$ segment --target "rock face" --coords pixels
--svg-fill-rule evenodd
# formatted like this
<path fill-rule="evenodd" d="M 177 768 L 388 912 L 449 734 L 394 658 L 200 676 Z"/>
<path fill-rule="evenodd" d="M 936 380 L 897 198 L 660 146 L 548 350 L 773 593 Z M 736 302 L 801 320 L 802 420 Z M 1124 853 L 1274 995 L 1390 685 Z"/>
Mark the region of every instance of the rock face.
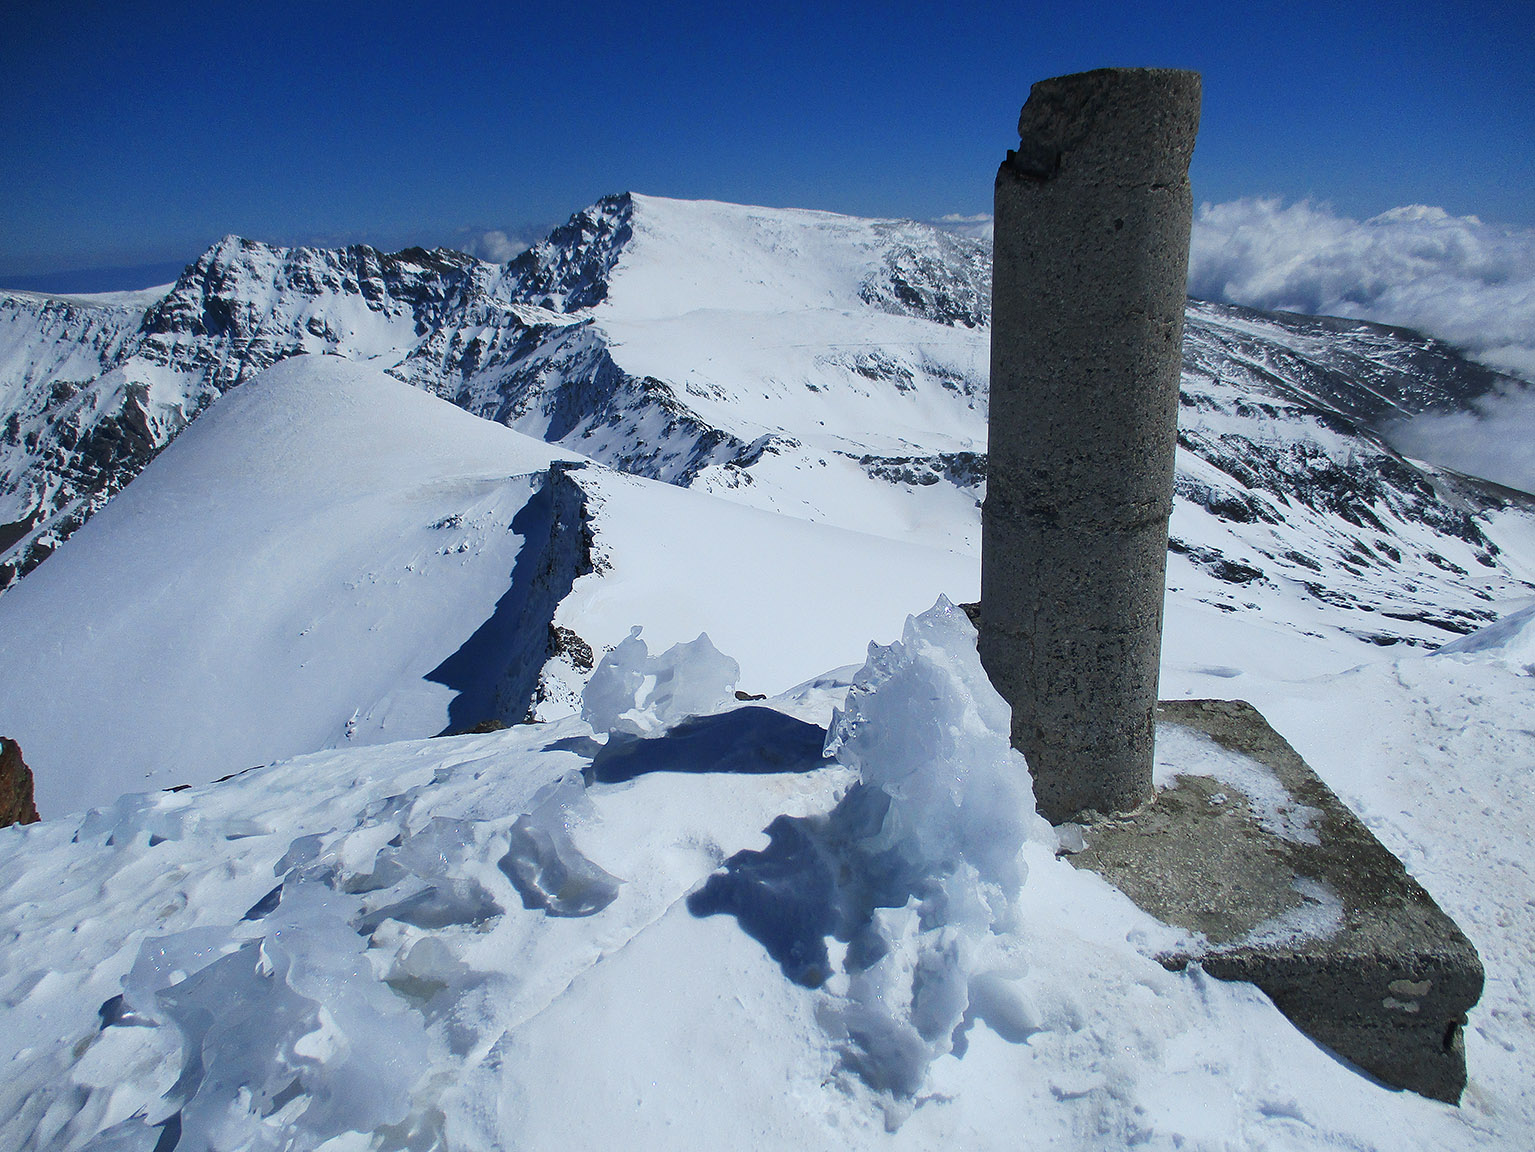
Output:
<path fill-rule="evenodd" d="M 23 759 L 17 742 L 7 737 L 0 737 L 0 827 L 38 822 L 40 818 L 33 800 L 33 777 Z"/>

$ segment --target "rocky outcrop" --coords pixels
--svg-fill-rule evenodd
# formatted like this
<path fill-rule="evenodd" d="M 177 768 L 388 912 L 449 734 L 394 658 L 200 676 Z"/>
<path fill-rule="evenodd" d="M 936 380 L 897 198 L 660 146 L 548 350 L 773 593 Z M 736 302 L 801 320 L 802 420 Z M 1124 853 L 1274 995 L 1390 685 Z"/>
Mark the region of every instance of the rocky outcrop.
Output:
<path fill-rule="evenodd" d="M 33 800 L 33 777 L 22 757 L 18 743 L 7 737 L 0 737 L 0 827 L 38 822 L 40 818 Z"/>

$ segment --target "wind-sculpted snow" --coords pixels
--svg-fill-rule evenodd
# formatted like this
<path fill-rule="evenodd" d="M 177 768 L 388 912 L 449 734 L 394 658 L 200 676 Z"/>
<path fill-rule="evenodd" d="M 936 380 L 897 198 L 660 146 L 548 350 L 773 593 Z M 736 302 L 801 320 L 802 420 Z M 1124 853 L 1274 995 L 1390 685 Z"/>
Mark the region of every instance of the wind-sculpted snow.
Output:
<path fill-rule="evenodd" d="M 558 747 L 586 743 L 587 726 L 573 722 L 501 735 L 388 746 L 363 763 L 339 753 L 240 774 L 212 789 L 128 796 L 25 845 L 0 844 L 4 917 L 19 914 L 39 879 L 26 863 L 52 851 L 71 860 L 55 881 L 70 895 L 29 926 L 26 938 L 42 949 L 9 957 L 1 983 L 9 1061 L 0 1099 L 0 1141 L 9 1147 L 312 1149 L 352 1131 L 414 1148 L 450 1137 L 454 1147 L 505 1147 L 508 1121 L 484 1110 L 516 1035 L 604 955 L 619 952 L 793 795 L 819 793 L 826 781 L 769 785 L 720 825 L 707 796 L 722 789 L 693 778 L 694 802 L 663 788 L 638 827 L 621 818 L 620 839 L 597 851 L 609 868 L 585 855 L 602 817 L 581 779 L 582 759 Z M 39 981 L 40 969 L 72 963 L 47 947 L 72 922 L 88 932 L 68 955 L 93 967 L 72 974 L 62 1000 Z M 82 918 L 75 901 L 106 890 L 127 903 L 104 918 Z M 557 928 L 585 920 L 592 929 Z"/>
<path fill-rule="evenodd" d="M 1265 677 L 1253 662 L 1228 670 L 1474 937 L 1487 967 L 1487 991 L 1465 1027 L 1471 1084 L 1460 1109 L 1385 1089 L 1342 1068 L 1248 986 L 1163 970 L 1153 957 L 1177 936 L 1056 855 L 1056 837 L 1027 812 L 1028 789 L 961 615 L 941 604 L 866 661 L 760 703 L 672 721 L 645 740 L 645 769 L 602 778 L 599 735 L 576 717 L 489 734 L 338 750 L 250 770 L 209 786 L 128 796 L 91 814 L 0 831 L 0 1145 L 33 1152 L 259 1149 L 606 1147 L 618 1131 L 634 1149 L 773 1147 L 871 1149 L 1016 1148 L 1020 1133 L 1049 1148 L 1252 1146 L 1311 1150 L 1528 1147 L 1535 1128 L 1527 1059 L 1535 1037 L 1524 990 L 1535 967 L 1527 772 L 1535 725 L 1529 677 L 1490 655 L 1521 634 L 1518 619 L 1457 654 L 1408 657 L 1321 678 Z M 1205 629 L 1207 651 L 1242 638 L 1239 619 L 1219 617 Z"/>
<path fill-rule="evenodd" d="M 0 1133 L 20 1147 L 313 1149 L 349 1130 L 409 1142 L 453 1130 L 474 1112 L 469 1086 L 497 1072 L 472 1057 L 530 1022 L 598 956 L 552 922 L 603 918 L 591 937 L 621 949 L 721 859 L 720 847 L 678 858 L 663 812 L 659 837 L 619 875 L 582 851 L 601 812 L 578 770 L 591 728 L 571 720 L 565 727 L 508 736 L 380 748 L 362 778 L 338 754 L 243 774 L 211 790 L 127 796 L 70 827 L 50 825 L 72 868 L 68 886 L 116 885 L 148 867 L 147 885 L 121 891 L 141 913 L 91 937 L 100 1010 L 77 1003 L 65 1032 L 73 1048 L 54 1042 L 26 1049 L 10 1078 L 13 1095 L 0 1109 Z M 1025 870 L 1019 857 L 1026 835 L 1053 846 L 1053 833 L 1028 811 L 1027 772 L 1007 742 L 1007 709 L 984 678 L 965 616 L 942 600 L 891 646 L 873 646 L 829 732 L 810 726 L 860 781 L 827 816 L 780 815 L 768 830 L 801 823 L 815 843 L 798 867 L 827 869 L 824 881 L 741 896 L 734 910 L 749 933 L 774 901 L 823 899 L 811 912 L 848 944 L 846 964 L 818 1003 L 819 1017 L 846 1066 L 886 1100 L 886 1124 L 899 1127 L 934 1058 L 962 1049 L 978 1019 L 1017 1041 L 1040 1025 L 1012 983 L 1023 971 L 1007 943 Z M 617 651 L 590 688 L 589 711 L 623 740 L 625 719 L 653 684 L 648 746 L 669 748 L 673 772 L 757 774 L 750 765 L 697 759 L 701 745 L 667 738 L 696 709 L 717 709 L 734 665 L 702 639 L 654 658 Z M 723 886 L 761 883 L 760 852 L 738 852 L 687 904 L 703 916 Z M 52 1000 L 23 964 L 1 988 L 11 1007 Z M 805 788 L 820 793 L 839 770 L 812 759 L 769 771 L 807 773 Z M 0 855 L 0 885 L 15 898 L 37 879 Z M 767 788 L 734 823 L 747 829 L 782 789 Z M 32 939 L 63 932 L 68 910 L 56 907 Z M 828 983 L 826 966 L 816 973 L 784 967 L 802 985 Z M 307 799 L 285 814 L 279 796 L 295 788 Z M 761 708 L 741 709 L 745 734 Z M 707 805 L 686 819 L 717 822 Z M 171 898 L 151 923 L 136 919 Z M 94 1078 L 115 1065 L 116 1085 Z"/>
<path fill-rule="evenodd" d="M 596 731 L 619 737 L 653 735 L 687 717 L 717 711 L 730 701 L 741 672 L 738 663 L 717 651 L 704 633 L 689 643 L 675 645 L 658 655 L 651 657 L 636 625 L 628 637 L 603 657 L 583 692 L 581 715 Z"/>
<path fill-rule="evenodd" d="M 1535 677 L 1535 604 L 1511 614 L 1476 632 L 1437 648 L 1435 655 L 1456 656 L 1500 661 L 1524 675 Z"/>
<path fill-rule="evenodd" d="M 594 814 L 579 774 L 569 773 L 547 786 L 533 798 L 529 811 L 517 818 L 509 832 L 509 849 L 496 865 L 517 890 L 525 908 L 561 917 L 594 915 L 615 900 L 621 881 L 583 856 L 572 841 L 570 830 Z"/>
<path fill-rule="evenodd" d="M 827 734 L 826 754 L 858 772 L 858 782 L 825 817 L 781 817 L 769 827 L 770 847 L 738 854 L 688 902 L 695 916 L 731 913 L 797 983 L 828 990 L 818 1017 L 838 1046 L 844 1067 L 887 1098 L 887 1124 L 895 1129 L 905 1119 L 934 1059 L 966 1047 L 966 1032 L 981 1018 L 1007 1039 L 1020 1041 L 1031 1029 L 1032 1010 L 1009 982 L 1024 972 L 1008 938 L 1018 926 L 1014 909 L 1027 871 L 1020 856 L 1027 836 L 1054 846 L 1054 833 L 1033 811 L 1027 767 L 1009 744 L 1009 711 L 979 665 L 973 629 L 963 613 L 941 598 L 932 610 L 908 619 L 902 639 L 888 646 L 873 644 Z M 840 972 L 827 951 L 831 939 L 844 946 Z"/>

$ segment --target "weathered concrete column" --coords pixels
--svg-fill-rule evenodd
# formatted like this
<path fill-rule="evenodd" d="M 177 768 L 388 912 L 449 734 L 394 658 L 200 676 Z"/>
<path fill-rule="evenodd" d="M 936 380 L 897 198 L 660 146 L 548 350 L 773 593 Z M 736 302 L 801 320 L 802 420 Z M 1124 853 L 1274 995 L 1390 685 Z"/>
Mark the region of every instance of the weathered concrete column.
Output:
<path fill-rule="evenodd" d="M 1105 813 L 1132 809 L 1150 796 L 1168 520 L 1171 508 L 1191 200 L 1187 174 L 1200 116 L 1199 74 L 1178 70 L 1105 69 L 1038 82 L 1021 111 L 1019 149 L 1009 152 L 996 178 L 988 491 L 983 513 L 981 654 L 988 674 L 1013 708 L 1012 740 L 1031 763 L 1039 809 L 1056 823 L 1089 809 Z"/>

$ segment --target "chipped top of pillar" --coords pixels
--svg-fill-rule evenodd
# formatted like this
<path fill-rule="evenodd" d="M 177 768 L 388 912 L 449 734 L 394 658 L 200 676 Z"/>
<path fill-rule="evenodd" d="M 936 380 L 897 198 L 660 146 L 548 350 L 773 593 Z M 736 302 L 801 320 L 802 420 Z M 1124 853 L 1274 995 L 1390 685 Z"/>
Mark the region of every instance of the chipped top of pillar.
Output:
<path fill-rule="evenodd" d="M 1020 147 L 1008 153 L 1002 170 L 1016 176 L 1045 182 L 1063 176 L 1081 182 L 1127 185 L 1177 185 L 1186 181 L 1200 120 L 1201 78 L 1198 72 L 1174 69 L 1106 68 L 1042 80 L 1033 85 L 1019 118 Z"/>

